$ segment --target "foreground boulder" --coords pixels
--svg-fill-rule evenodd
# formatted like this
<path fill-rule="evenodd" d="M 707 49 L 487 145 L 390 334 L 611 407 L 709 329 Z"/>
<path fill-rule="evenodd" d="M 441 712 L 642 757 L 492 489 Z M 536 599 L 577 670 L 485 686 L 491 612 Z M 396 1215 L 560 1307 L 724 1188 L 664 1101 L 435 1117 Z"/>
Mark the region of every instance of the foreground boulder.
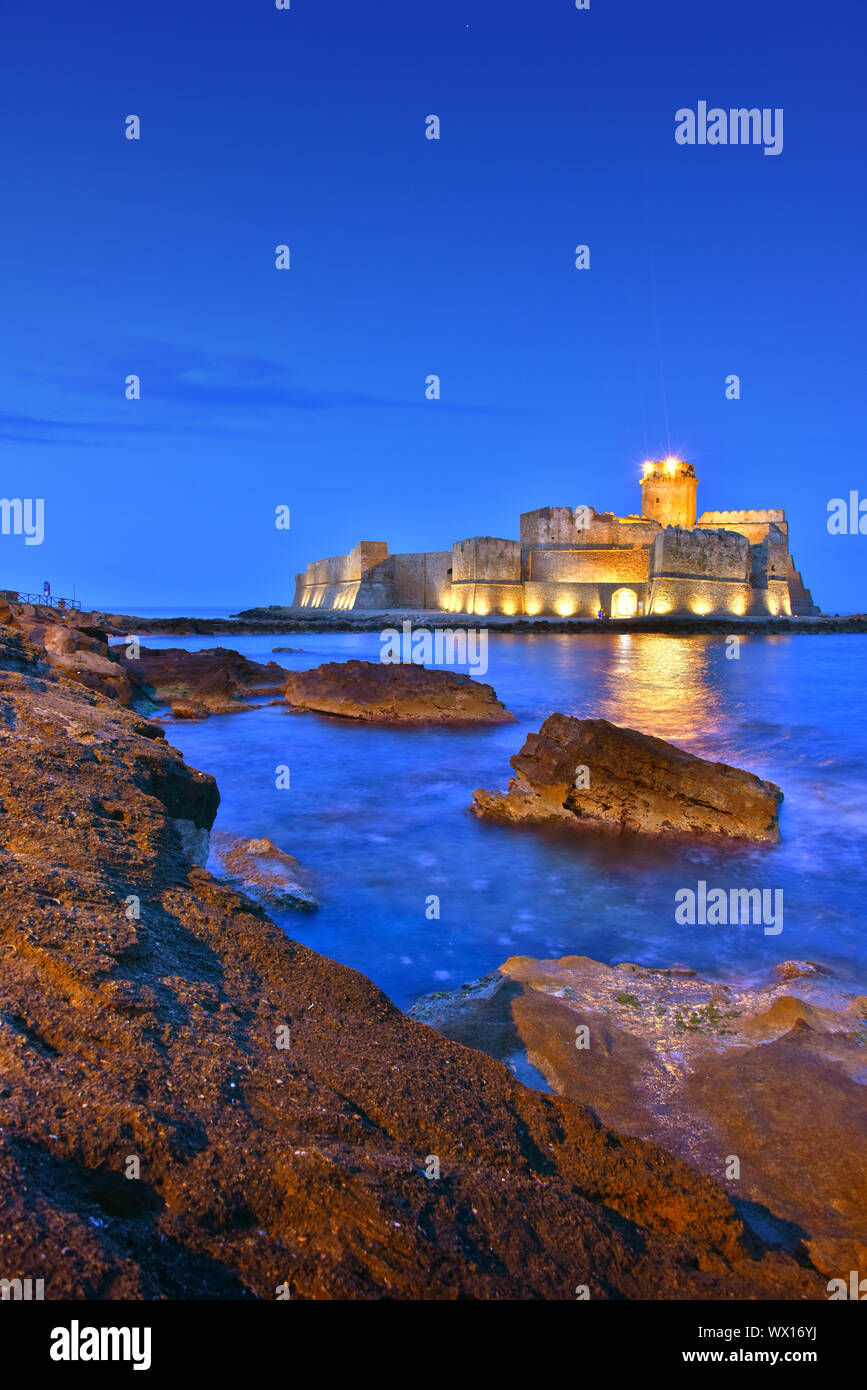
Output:
<path fill-rule="evenodd" d="M 846 992 L 824 969 L 803 970 L 804 962 L 781 962 L 773 982 L 753 987 L 713 982 L 684 969 L 657 970 L 626 963 L 612 967 L 579 955 L 552 961 L 513 956 L 493 974 L 454 993 L 426 996 L 410 1013 L 438 1027 L 450 1038 L 505 1060 L 523 1057 L 558 1094 L 587 1105 L 614 1129 L 656 1141 L 721 1181 L 750 1224 L 792 1252 L 801 1251 L 828 1280 L 867 1266 L 867 1089 L 864 1062 L 867 1039 L 867 997 Z"/>
<path fill-rule="evenodd" d="M 538 734 L 530 733 L 521 751 L 510 760 L 516 773 L 506 793 L 475 790 L 472 808 L 477 815 L 498 820 L 540 822 L 555 820 L 591 829 L 659 835 L 671 833 L 716 837 L 720 836 L 774 843 L 779 840 L 778 809 L 784 795 L 777 786 L 752 774 L 722 763 L 707 761 L 657 738 L 598 719 L 581 719 L 557 713 L 545 720 Z"/>
<path fill-rule="evenodd" d="M 324 664 L 307 671 L 291 673 L 285 683 L 285 698 L 291 707 L 365 721 L 396 723 L 448 723 L 457 722 L 500 723 L 513 721 L 514 717 L 497 698 L 493 687 L 465 675 L 443 670 L 429 670 L 417 664 L 393 664 L 351 660 Z"/>
<path fill-rule="evenodd" d="M 579 1283 L 595 1298 L 825 1298 L 816 1273 L 750 1236 L 721 1186 L 648 1142 L 618 1137 L 581 1105 L 526 1089 L 500 1064 L 408 1019 L 366 978 L 289 940 L 255 903 L 195 865 L 189 830 L 206 837 L 219 801 L 213 779 L 187 768 L 156 726 L 104 696 L 46 672 L 25 639 L 0 635 L 0 1218 L 4 1277 L 43 1277 L 46 1298 L 272 1298 L 285 1286 L 293 1299 L 573 1299 Z M 426 1178 L 430 1155 L 439 1159 L 439 1178 Z"/>

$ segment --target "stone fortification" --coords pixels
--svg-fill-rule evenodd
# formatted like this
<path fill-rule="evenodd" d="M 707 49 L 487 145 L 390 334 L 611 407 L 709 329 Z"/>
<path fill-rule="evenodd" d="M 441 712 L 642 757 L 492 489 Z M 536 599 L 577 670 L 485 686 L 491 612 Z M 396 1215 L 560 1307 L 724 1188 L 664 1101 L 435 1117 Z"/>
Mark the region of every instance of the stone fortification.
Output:
<path fill-rule="evenodd" d="M 399 607 L 480 615 L 590 617 L 632 618 L 644 615 L 812 616 L 819 613 L 789 551 L 788 523 L 783 508 L 696 512 L 697 478 L 692 464 L 673 458 L 644 463 L 641 481 L 641 515 L 619 517 L 588 505 L 543 507 L 520 515 L 519 540 L 479 536 L 457 541 L 449 551 L 389 555 L 385 542 L 362 542 L 346 555 L 313 562 L 296 579 L 295 607 L 379 609 Z"/>

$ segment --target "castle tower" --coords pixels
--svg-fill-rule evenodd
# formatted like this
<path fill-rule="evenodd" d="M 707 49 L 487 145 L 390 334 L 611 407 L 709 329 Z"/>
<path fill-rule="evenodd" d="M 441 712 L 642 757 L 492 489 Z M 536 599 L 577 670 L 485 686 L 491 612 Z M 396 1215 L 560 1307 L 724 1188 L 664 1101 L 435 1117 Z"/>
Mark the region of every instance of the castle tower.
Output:
<path fill-rule="evenodd" d="M 647 520 L 656 520 L 664 526 L 694 527 L 696 518 L 696 505 L 697 479 L 692 465 L 674 457 L 644 463 L 641 484 L 641 517 Z"/>

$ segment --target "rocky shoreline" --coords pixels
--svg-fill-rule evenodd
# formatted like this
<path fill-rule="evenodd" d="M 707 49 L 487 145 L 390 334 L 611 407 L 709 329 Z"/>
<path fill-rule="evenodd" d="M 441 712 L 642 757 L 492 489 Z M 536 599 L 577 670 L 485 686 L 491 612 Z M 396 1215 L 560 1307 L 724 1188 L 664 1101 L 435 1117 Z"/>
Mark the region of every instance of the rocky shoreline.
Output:
<path fill-rule="evenodd" d="M 0 1276 L 45 1279 L 45 1298 L 240 1298 L 393 1299 L 574 1299 L 580 1286 L 596 1299 L 825 1299 L 826 1282 L 814 1264 L 772 1247 L 745 1225 L 721 1184 L 645 1140 L 616 1133 L 582 1103 L 526 1089 L 498 1062 L 404 1015 L 365 977 L 289 940 L 256 902 L 201 868 L 220 798 L 213 778 L 186 766 L 159 726 L 136 710 L 111 658 L 99 672 L 57 667 L 27 630 L 31 614 L 0 616 Z"/>
<path fill-rule="evenodd" d="M 753 635 L 867 633 L 867 614 L 810 617 L 750 618 L 643 617 L 628 619 L 586 619 L 479 616 L 430 610 L 399 610 L 376 612 L 367 610 L 323 611 L 274 605 L 245 610 L 227 619 L 177 616 L 154 618 L 97 611 L 76 615 L 76 619 L 101 628 L 116 636 L 131 634 L 208 635 L 339 632 L 381 632 L 409 622 L 418 629 L 485 629 L 492 633 L 581 634 L 605 632 L 683 636 L 700 635 Z"/>

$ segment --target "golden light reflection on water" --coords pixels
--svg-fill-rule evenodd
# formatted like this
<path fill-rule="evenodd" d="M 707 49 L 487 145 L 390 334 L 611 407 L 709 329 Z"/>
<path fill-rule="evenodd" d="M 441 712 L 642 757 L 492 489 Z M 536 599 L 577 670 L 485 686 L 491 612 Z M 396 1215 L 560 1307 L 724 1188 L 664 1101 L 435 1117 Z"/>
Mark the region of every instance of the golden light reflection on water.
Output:
<path fill-rule="evenodd" d="M 618 637 L 611 663 L 602 685 L 598 716 L 620 725 L 634 728 L 672 742 L 683 742 L 691 738 L 699 739 L 714 722 L 717 697 L 710 669 L 712 644 L 697 638 L 625 634 Z"/>

